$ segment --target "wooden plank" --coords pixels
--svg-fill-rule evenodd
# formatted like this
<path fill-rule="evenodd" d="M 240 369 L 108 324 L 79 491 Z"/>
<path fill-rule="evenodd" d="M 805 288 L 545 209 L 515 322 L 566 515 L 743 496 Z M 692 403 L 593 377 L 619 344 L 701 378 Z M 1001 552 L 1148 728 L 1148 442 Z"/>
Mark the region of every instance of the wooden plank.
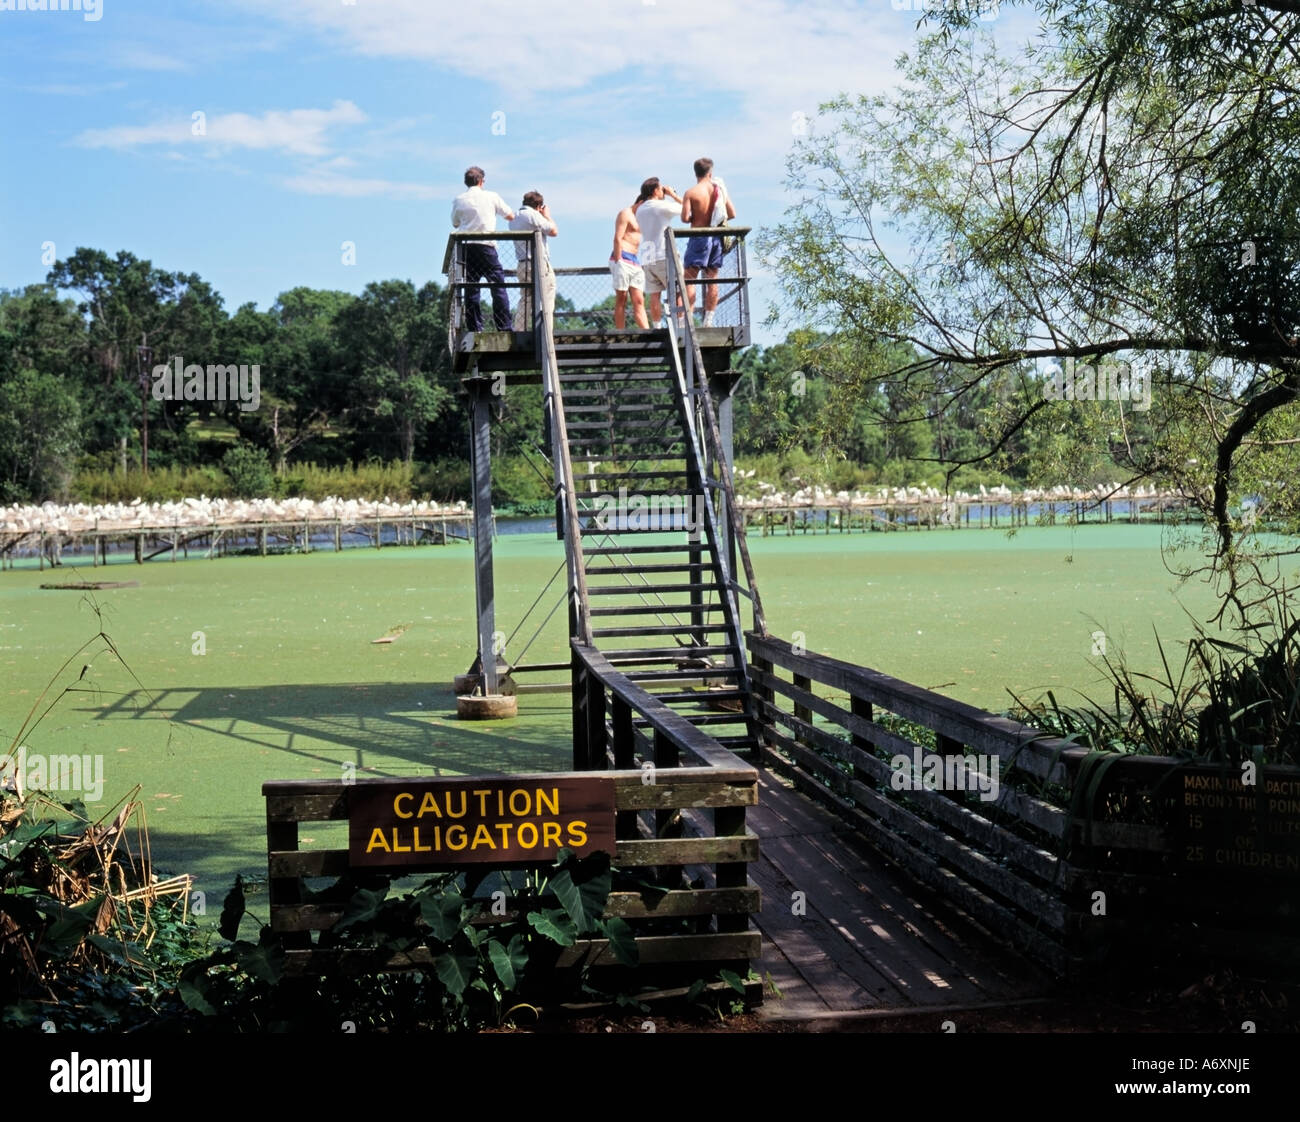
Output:
<path fill-rule="evenodd" d="M 402 783 L 402 779 L 383 778 L 379 779 L 358 779 L 351 783 L 340 780 L 269 780 L 262 783 L 262 795 L 268 799 L 273 798 L 319 795 L 336 796 L 348 787 L 363 787 L 367 785 L 393 785 Z M 757 770 L 735 757 L 736 766 L 716 767 L 710 764 L 678 767 L 672 771 L 672 781 L 686 784 L 723 782 L 752 783 L 757 781 Z M 521 782 L 553 780 L 559 774 L 574 778 L 613 778 L 617 790 L 622 786 L 639 787 L 643 782 L 640 769 L 621 771 L 603 770 L 517 773 L 496 772 L 484 773 L 481 778 L 507 778 Z"/>
<path fill-rule="evenodd" d="M 757 887 L 670 891 L 656 900 L 652 895 L 635 892 L 614 892 L 609 896 L 604 915 L 626 918 L 653 918 L 706 915 L 746 915 L 758 912 L 761 905 L 761 894 Z M 344 912 L 347 904 L 340 902 L 332 905 L 305 904 L 276 906 L 271 909 L 271 928 L 281 932 L 326 930 L 333 926 Z M 515 920 L 519 914 L 513 910 L 508 910 L 500 916 L 485 915 L 480 918 L 484 926 Z"/>
<path fill-rule="evenodd" d="M 750 652 L 790 671 L 866 700 L 973 748 L 992 752 L 1021 768 L 1049 781 L 1066 783 L 1087 752 L 1029 726 L 987 712 L 870 669 L 811 652 L 796 653 L 790 644 L 774 637 L 748 632 L 746 636 Z"/>
<path fill-rule="evenodd" d="M 347 788 L 339 781 L 340 786 L 332 792 L 318 794 L 290 795 L 271 795 L 266 797 L 266 810 L 268 821 L 284 822 L 289 821 L 307 822 L 343 819 L 347 817 Z"/>
<path fill-rule="evenodd" d="M 1007 858 L 1025 871 L 1049 885 L 1055 884 L 1062 871 L 1062 863 L 1057 856 L 1023 839 L 965 806 L 943 797 L 941 792 L 920 789 L 906 792 L 906 797 L 921 807 L 928 814 L 951 827 L 998 858 Z M 888 788 L 893 772 L 889 765 L 859 748 L 838 740 L 824 731 L 786 714 L 785 722 L 812 744 L 822 746 L 833 753 L 845 756 L 862 771 Z M 906 810 L 882 791 L 876 793 L 887 801 Z"/>
<path fill-rule="evenodd" d="M 817 912 L 836 936 L 824 944 L 841 969 L 861 979 L 863 963 L 868 963 L 874 973 L 884 977 L 899 995 L 898 1004 L 926 1004 L 984 1000 L 984 994 L 965 975 L 963 968 L 931 947 L 871 898 L 875 879 L 856 876 L 834 860 L 839 847 L 825 834 L 811 843 L 787 839 L 767 843 L 767 860 L 805 894 L 808 908 Z"/>
<path fill-rule="evenodd" d="M 271 878 L 340 876 L 349 871 L 348 853 L 346 849 L 330 850 L 289 851 L 273 850 L 268 854 L 269 874 Z"/>
<path fill-rule="evenodd" d="M 934 854 L 948 861 L 963 873 L 1059 930 L 1064 928 L 1067 909 L 1062 901 L 976 850 L 948 836 L 939 829 L 859 782 L 839 773 L 814 753 L 780 734 L 772 732 L 781 747 L 802 766 L 836 780 L 844 780 L 841 790 L 850 791 L 860 808 L 885 823 L 896 832 L 904 834 L 925 846 L 930 852 L 917 848 L 915 860 L 932 862 Z"/>
<path fill-rule="evenodd" d="M 924 885 L 881 852 L 821 802 L 808 798 L 777 777 L 781 774 L 773 768 L 765 775 L 764 806 L 797 807 L 801 815 L 819 824 L 794 836 L 809 840 L 817 852 L 816 858 L 842 886 L 849 902 L 875 923 L 894 944 L 925 947 L 942 962 L 960 964 L 965 975 L 985 993 L 1000 999 L 1036 991 L 1026 985 L 1026 965 L 1022 956 L 1012 956 L 939 894 Z M 765 847 L 763 860 L 749 868 L 760 869 L 768 863 Z M 1036 987 L 1047 979 L 1030 977 L 1029 982 Z"/>
<path fill-rule="evenodd" d="M 691 838 L 618 841 L 614 862 L 615 866 L 683 865 L 692 863 L 751 862 L 759 858 L 759 838 L 750 831 L 746 836 L 734 838 Z"/>
<path fill-rule="evenodd" d="M 743 781 L 713 781 L 701 783 L 683 783 L 676 780 L 677 771 L 656 770 L 653 783 L 645 783 L 644 778 L 636 785 L 626 784 L 616 788 L 616 808 L 622 810 L 658 809 L 688 807 L 734 807 L 755 806 L 758 801 L 757 777 Z"/>
<path fill-rule="evenodd" d="M 851 746 L 860 751 L 871 751 L 857 742 L 868 741 L 881 750 L 910 755 L 916 745 L 911 741 L 886 730 L 861 715 L 845 711 L 830 700 L 807 694 L 772 676 L 757 672 L 752 674 L 769 692 L 779 689 L 785 696 L 797 697 L 803 705 L 850 732 L 854 742 Z M 996 806 L 1056 839 L 1065 837 L 1069 825 L 1067 812 L 1033 796 L 1017 790 L 1009 783 L 1002 783 Z M 790 726 L 790 716 L 770 701 L 765 701 L 762 711 L 768 719 Z M 841 753 L 854 760 L 859 757 Z M 868 708 L 869 703 L 856 702 Z"/>
<path fill-rule="evenodd" d="M 809 709 L 851 733 L 854 741 L 867 741 L 881 750 L 909 756 L 918 745 L 859 715 L 844 709 L 828 698 L 819 697 L 766 673 L 754 672 L 753 677 L 769 689 L 791 699 L 797 703 L 793 718 L 771 702 L 764 702 L 764 712 L 769 720 L 778 720 L 789 727 L 792 720 L 798 720 L 798 709 Z M 1000 786 L 996 805 L 1053 837 L 1065 837 L 1070 816 L 1058 807 L 1018 791 L 1009 782 Z M 870 748 L 862 748 L 862 744 L 848 744 L 855 752 L 871 754 Z M 856 762 L 858 754 L 841 753 Z M 858 700 L 859 705 L 871 705 Z M 837 750 L 842 741 L 836 740 Z"/>
<path fill-rule="evenodd" d="M 640 964 L 713 961 L 724 962 L 757 959 L 761 952 L 761 937 L 758 931 L 731 934 L 697 934 L 662 936 L 641 936 L 636 939 Z M 563 950 L 556 962 L 556 968 L 563 968 L 581 964 L 592 966 L 610 966 L 619 965 L 604 939 L 578 940 L 574 946 Z"/>
<path fill-rule="evenodd" d="M 861 969 L 847 972 L 832 956 L 827 947 L 838 938 L 816 911 L 803 917 L 792 916 L 789 904 L 791 889 L 787 878 L 765 860 L 752 868 L 751 872 L 763 893 L 767 906 L 757 919 L 758 926 L 789 963 L 794 972 L 804 980 L 818 1000 L 828 1008 L 841 1011 L 863 1008 L 909 1004 L 907 997 L 865 959 L 860 959 Z"/>
<path fill-rule="evenodd" d="M 758 958 L 761 949 L 759 932 L 716 935 L 641 936 L 636 941 L 641 963 L 735 962 Z M 378 952 L 366 949 L 326 949 L 292 950 L 285 954 L 285 973 L 292 976 L 309 973 L 356 973 L 426 969 L 432 965 L 434 956 L 427 947 L 420 946 L 385 958 Z M 560 969 L 576 966 L 619 966 L 605 940 L 578 940 L 573 946 L 562 950 L 556 964 Z"/>
<path fill-rule="evenodd" d="M 636 892 L 611 892 L 606 905 L 605 915 L 627 918 L 652 918 L 670 916 L 687 916 L 717 914 L 751 914 L 760 911 L 761 895 L 759 888 L 748 886 L 737 888 L 723 888 L 671 891 L 654 901 L 652 897 Z"/>
<path fill-rule="evenodd" d="M 989 897 L 951 871 L 930 860 L 921 859 L 913 846 L 897 839 L 893 832 L 798 769 L 780 761 L 778 765 L 789 775 L 799 789 L 828 806 L 854 824 L 871 844 L 900 865 L 915 879 L 931 886 L 963 909 L 988 929 L 1031 953 L 1058 974 L 1066 974 L 1074 962 L 1063 947 L 1023 921 L 1008 908 Z"/>

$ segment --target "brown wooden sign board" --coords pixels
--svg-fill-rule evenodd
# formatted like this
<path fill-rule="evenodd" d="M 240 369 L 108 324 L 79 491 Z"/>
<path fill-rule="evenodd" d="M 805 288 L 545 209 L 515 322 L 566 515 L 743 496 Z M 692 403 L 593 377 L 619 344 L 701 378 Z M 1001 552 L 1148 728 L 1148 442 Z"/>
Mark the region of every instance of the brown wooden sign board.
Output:
<path fill-rule="evenodd" d="M 1187 870 L 1216 874 L 1290 876 L 1300 873 L 1300 779 L 1293 773 L 1278 773 L 1259 768 L 1255 784 L 1243 784 L 1240 770 L 1205 766 L 1181 768 L 1177 774 L 1173 829 L 1179 865 Z"/>
<path fill-rule="evenodd" d="M 349 864 L 357 868 L 399 867 L 432 870 L 456 868 L 467 864 L 520 865 L 552 863 L 562 847 L 584 856 L 599 850 L 614 854 L 614 779 L 593 777 L 548 777 L 543 775 L 437 780 L 381 780 L 357 784 L 348 795 Z"/>

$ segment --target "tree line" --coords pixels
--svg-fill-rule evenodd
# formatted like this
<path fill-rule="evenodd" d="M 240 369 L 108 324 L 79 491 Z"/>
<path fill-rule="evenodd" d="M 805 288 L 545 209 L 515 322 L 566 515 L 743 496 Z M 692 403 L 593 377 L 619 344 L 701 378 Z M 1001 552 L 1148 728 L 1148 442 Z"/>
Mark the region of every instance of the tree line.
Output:
<path fill-rule="evenodd" d="M 310 490 L 316 477 L 306 464 L 328 472 L 320 485 L 337 489 L 344 472 L 358 471 L 358 481 L 443 499 L 468 498 L 469 437 L 466 404 L 447 350 L 448 291 L 438 284 L 390 280 L 371 283 L 359 294 L 300 286 L 283 293 L 265 311 L 248 302 L 230 314 L 220 294 L 197 274 L 167 271 L 131 254 L 82 248 L 54 265 L 43 284 L 0 294 L 0 502 L 102 498 L 99 483 L 142 487 L 145 450 L 156 487 L 221 486 L 222 473 L 235 492 Z M 785 343 L 751 347 L 738 357 L 735 438 L 738 455 L 762 465 L 765 477 L 848 486 L 942 481 L 945 462 L 971 454 L 996 392 L 984 389 L 944 415 L 933 412 L 938 396 L 925 400 L 855 379 L 850 394 L 818 356 L 826 338 L 795 331 Z M 502 399 L 494 426 L 495 500 L 507 504 L 545 503 L 550 497 L 550 481 L 541 457 L 542 403 L 539 389 L 512 386 Z M 258 408 L 242 410 L 236 402 L 155 395 L 155 367 L 257 365 L 260 377 Z M 983 478 L 1027 480 L 1022 463 L 1012 457 Z M 364 473 L 373 464 L 398 465 L 396 476 Z"/>

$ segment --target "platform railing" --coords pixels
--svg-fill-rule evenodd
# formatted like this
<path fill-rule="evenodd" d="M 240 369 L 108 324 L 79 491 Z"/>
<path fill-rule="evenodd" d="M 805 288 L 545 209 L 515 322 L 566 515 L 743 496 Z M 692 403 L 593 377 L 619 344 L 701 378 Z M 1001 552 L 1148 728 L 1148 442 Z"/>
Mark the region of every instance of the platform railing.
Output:
<path fill-rule="evenodd" d="M 498 330 L 493 320 L 488 283 L 482 280 L 468 281 L 465 248 L 469 243 L 489 243 L 495 246 L 505 279 L 503 286 L 510 298 L 511 332 L 532 331 L 532 323 L 522 323 L 518 311 L 523 293 L 531 282 L 518 280 L 515 245 L 534 236 L 528 232 L 505 231 L 501 232 L 454 233 L 449 236 L 443 262 L 451 299 L 448 323 L 448 348 L 455 354 L 467 332 L 466 304 L 471 300 L 479 300 L 484 331 Z M 745 242 L 751 228 L 726 226 L 701 229 L 675 228 L 665 231 L 665 238 L 722 237 L 725 252 L 716 278 L 699 277 L 689 283 L 695 288 L 696 314 L 702 313 L 703 293 L 713 286 L 720 292 L 712 326 L 731 330 L 730 344 L 737 347 L 750 343 L 749 277 Z M 554 268 L 557 287 L 554 329 L 555 334 L 613 331 L 614 293 L 609 263 L 601 265 Z M 630 309 L 626 328 L 635 329 Z"/>

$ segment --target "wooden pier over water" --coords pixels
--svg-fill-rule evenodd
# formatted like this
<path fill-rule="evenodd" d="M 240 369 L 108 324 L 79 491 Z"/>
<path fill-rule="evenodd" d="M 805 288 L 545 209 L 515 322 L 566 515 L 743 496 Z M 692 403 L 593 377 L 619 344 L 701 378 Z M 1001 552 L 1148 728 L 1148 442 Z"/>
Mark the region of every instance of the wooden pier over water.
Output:
<path fill-rule="evenodd" d="M 769 632 L 745 536 L 756 512 L 735 497 L 730 437 L 733 350 L 749 341 L 743 228 L 705 234 L 734 239 L 717 285 L 731 286 L 720 328 L 668 324 L 648 331 L 613 331 L 575 311 L 553 321 L 543 313 L 540 275 L 533 277 L 531 331 L 467 331 L 480 286 L 467 279 L 465 245 L 486 235 L 452 235 L 446 263 L 453 297 L 450 346 L 471 397 L 477 654 L 462 682 L 467 701 L 500 699 L 520 667 L 498 643 L 490 523 L 490 406 L 499 377 L 542 385 L 566 578 L 570 654 L 569 677 L 575 781 L 605 779 L 614 833 L 612 863 L 644 886 L 611 893 L 604 913 L 629 925 L 641 949 L 639 974 L 680 995 L 692 981 L 747 976 L 746 995 L 759 1002 L 770 974 L 765 1016 L 814 1022 L 915 1010 L 952 1011 L 1031 1001 L 1115 952 L 1172 945 L 1221 949 L 1295 965 L 1300 929 L 1289 909 L 1298 877 L 1272 896 L 1243 880 L 1226 881 L 1203 860 L 1208 842 L 1184 847 L 1186 830 L 1206 831 L 1209 812 L 1184 820 L 1174 786 L 1187 761 L 1099 753 L 872 670 L 794 646 Z M 303 905 L 303 877 L 348 870 L 347 850 L 299 850 L 298 822 L 348 819 L 355 785 L 290 781 L 265 784 L 272 921 L 305 969 L 329 950 L 310 941 L 337 921 L 344 904 Z M 645 525 L 594 502 L 621 490 L 674 498 L 705 518 Z M 579 937 L 557 964 L 616 969 L 609 940 Z M 669 309 L 685 281 L 677 239 L 700 231 L 665 232 Z M 1263 782 L 1300 783 L 1298 769 L 1263 769 Z"/>

